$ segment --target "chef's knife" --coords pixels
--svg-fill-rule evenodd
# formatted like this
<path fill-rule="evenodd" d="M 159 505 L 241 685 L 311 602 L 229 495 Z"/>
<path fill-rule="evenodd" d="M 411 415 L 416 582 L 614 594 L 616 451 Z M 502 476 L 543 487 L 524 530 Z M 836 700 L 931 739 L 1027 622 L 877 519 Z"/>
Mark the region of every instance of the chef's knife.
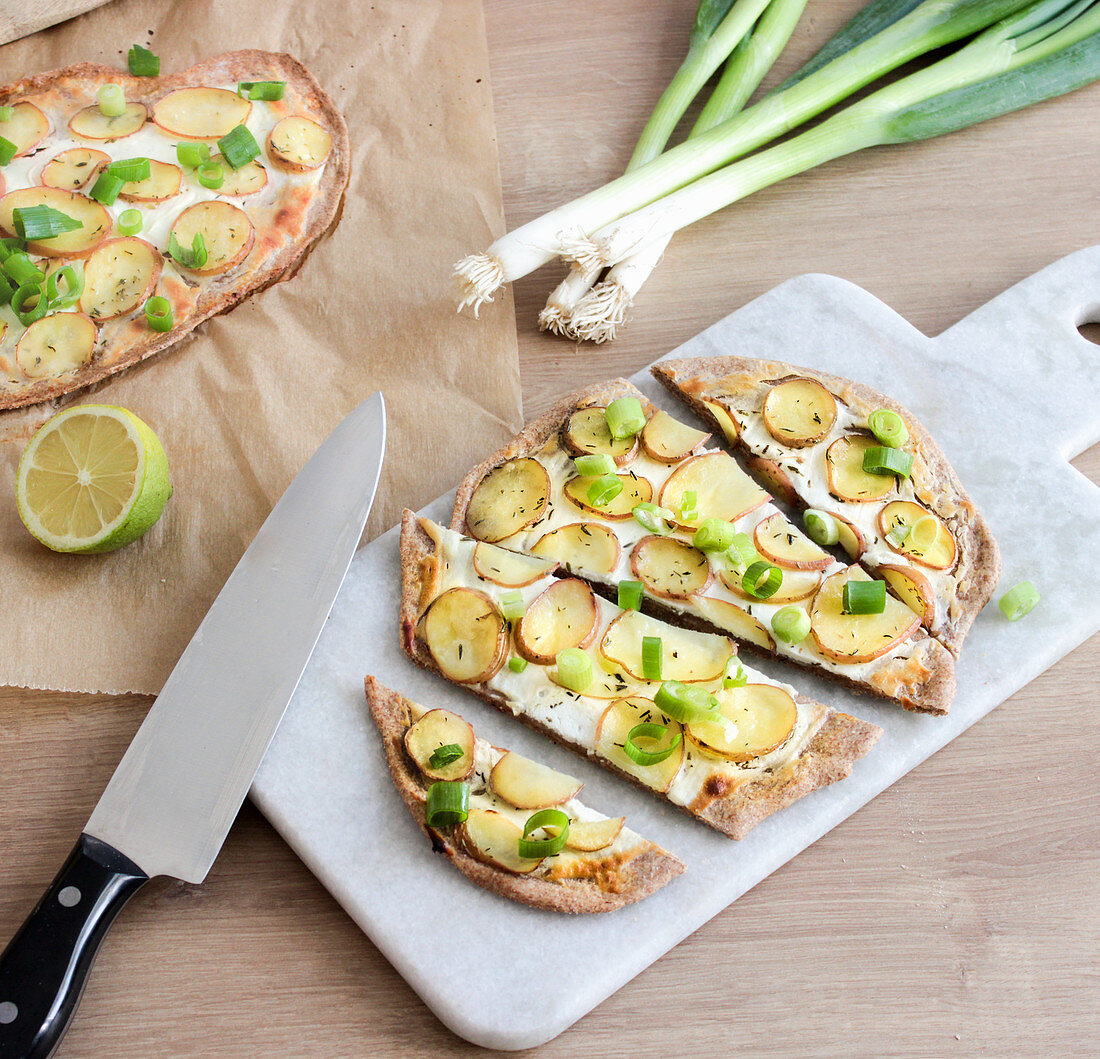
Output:
<path fill-rule="evenodd" d="M 65 865 L 0 958 L 0 1059 L 45 1059 L 54 1051 L 74 1012 L 93 959 L 105 933 L 126 902 L 151 877 L 165 875 L 193 883 L 202 882 L 214 862 L 309 659 L 351 561 L 373 501 L 385 449 L 385 409 L 381 393 L 375 393 L 342 421 L 292 482 L 254 538 L 177 663 L 109 783 Z"/>

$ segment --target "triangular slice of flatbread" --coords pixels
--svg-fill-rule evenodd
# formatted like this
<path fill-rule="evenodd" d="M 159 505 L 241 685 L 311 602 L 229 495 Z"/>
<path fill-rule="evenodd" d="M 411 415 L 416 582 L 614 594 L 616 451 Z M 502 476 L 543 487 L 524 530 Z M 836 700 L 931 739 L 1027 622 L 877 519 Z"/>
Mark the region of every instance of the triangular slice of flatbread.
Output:
<path fill-rule="evenodd" d="M 652 894 L 685 870 L 682 861 L 624 826 L 622 817 L 608 818 L 584 805 L 576 797 L 579 781 L 477 738 L 469 724 L 452 711 L 425 709 L 369 676 L 364 680 L 368 705 L 382 737 L 384 751 L 394 782 L 415 820 L 444 855 L 470 880 L 497 894 L 538 908 L 567 913 L 610 912 Z M 517 841 L 526 822 L 545 799 L 571 819 L 566 848 L 541 860 L 520 860 Z M 469 783 L 469 815 L 465 823 L 430 827 L 425 812 L 428 788 L 441 777 Z M 432 769 L 430 754 L 444 745 L 461 748 L 462 756 Z M 524 803 L 519 809 L 507 799 Z"/>
<path fill-rule="evenodd" d="M 971 625 L 995 588 L 1000 570 L 999 550 L 989 529 L 942 452 L 920 421 L 896 401 L 867 387 L 836 375 L 779 362 L 729 356 L 666 361 L 654 366 L 651 373 L 745 455 L 756 474 L 795 507 L 823 509 L 842 522 L 841 543 L 852 558 L 880 578 L 917 613 L 931 634 L 956 656 Z M 909 478 L 863 474 L 859 465 L 862 448 L 880 443 L 869 430 L 868 418 L 878 409 L 888 409 L 904 419 L 909 439 L 900 448 L 913 459 Z M 917 521 L 927 519 L 918 545 L 905 538 Z"/>

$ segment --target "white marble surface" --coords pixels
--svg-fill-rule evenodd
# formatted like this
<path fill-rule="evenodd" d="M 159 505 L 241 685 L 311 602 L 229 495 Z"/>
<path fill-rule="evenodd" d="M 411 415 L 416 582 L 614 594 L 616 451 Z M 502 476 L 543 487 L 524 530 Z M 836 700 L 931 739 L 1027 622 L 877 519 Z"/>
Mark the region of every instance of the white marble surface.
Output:
<path fill-rule="evenodd" d="M 1030 577 L 1042 591 L 1042 603 L 1023 623 L 1009 624 L 992 605 L 980 616 L 966 643 L 958 670 L 958 695 L 948 718 L 917 716 L 855 696 L 779 662 L 758 663 L 823 700 L 880 724 L 887 733 L 850 779 L 816 793 L 766 821 L 740 843 L 732 842 L 409 663 L 399 649 L 396 620 L 399 594 L 396 529 L 360 550 L 308 669 L 257 778 L 251 795 L 270 820 L 439 1018 L 459 1035 L 484 1046 L 513 1049 L 538 1045 L 559 1033 L 735 899 L 910 770 L 1100 628 L 1100 492 L 1065 462 L 1100 438 L 1100 349 L 1079 336 L 1077 323 L 1100 318 L 1100 246 L 1067 257 L 1010 290 L 934 340 L 926 337 L 866 292 L 832 276 L 804 276 L 790 281 L 742 308 L 669 355 L 740 353 L 829 370 L 881 389 L 907 405 L 931 429 L 990 522 L 1004 552 L 1003 588 Z M 688 872 L 642 904 L 602 916 L 564 917 L 515 905 L 469 884 L 430 848 L 390 783 L 378 739 L 363 702 L 362 678 L 367 672 L 425 704 L 449 706 L 470 718 L 480 734 L 584 778 L 586 802 L 612 815 L 625 811 L 632 827 L 679 854 Z M 634 380 L 660 405 L 685 415 L 644 373 Z M 446 523 L 449 496 L 425 510 Z"/>

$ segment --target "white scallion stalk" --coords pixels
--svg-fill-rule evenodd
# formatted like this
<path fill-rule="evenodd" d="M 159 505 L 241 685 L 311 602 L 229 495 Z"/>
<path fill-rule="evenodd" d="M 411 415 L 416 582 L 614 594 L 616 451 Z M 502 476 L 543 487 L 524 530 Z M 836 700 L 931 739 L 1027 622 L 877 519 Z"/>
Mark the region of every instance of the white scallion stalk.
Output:
<path fill-rule="evenodd" d="M 874 36 L 783 91 L 768 97 L 706 133 L 693 138 L 611 183 L 524 225 L 494 242 L 485 252 L 465 257 L 454 266 L 460 307 L 484 304 L 502 284 L 527 274 L 559 255 L 595 264 L 601 254 L 586 243 L 588 235 L 778 137 L 846 98 L 878 77 L 930 51 L 967 37 L 1026 5 L 1026 0 L 927 0 Z"/>

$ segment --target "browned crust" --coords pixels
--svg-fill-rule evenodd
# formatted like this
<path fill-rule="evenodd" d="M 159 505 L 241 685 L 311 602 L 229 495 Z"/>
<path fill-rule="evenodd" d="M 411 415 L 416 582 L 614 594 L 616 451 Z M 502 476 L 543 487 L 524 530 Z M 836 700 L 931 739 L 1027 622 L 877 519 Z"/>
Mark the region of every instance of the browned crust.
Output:
<path fill-rule="evenodd" d="M 727 790 L 715 790 L 695 808 L 670 803 L 732 838 L 741 839 L 762 819 L 810 792 L 848 776 L 855 761 L 867 753 L 883 732 L 877 726 L 834 710 L 798 694 L 797 701 L 825 715 L 825 720 L 797 760 L 778 772 Z M 436 546 L 413 512 L 406 511 L 402 522 L 401 549 L 403 588 L 401 605 L 403 649 L 417 665 L 443 676 L 417 631 L 422 595 L 417 572 L 431 567 Z M 650 793 L 669 800 L 602 757 L 596 757 L 592 748 L 566 740 L 553 730 L 521 713 L 518 719 L 563 746 L 583 754 Z M 502 695 L 483 684 L 462 685 L 484 701 L 512 716 L 513 712 Z"/>
<path fill-rule="evenodd" d="M 365 689 L 368 706 L 381 735 L 386 758 L 394 783 L 418 825 L 432 840 L 434 849 L 442 852 L 469 879 L 491 892 L 541 909 L 574 914 L 612 911 L 642 899 L 659 889 L 686 869 L 684 864 L 676 857 L 651 843 L 615 870 L 617 890 L 604 889 L 593 879 L 565 879 L 557 881 L 514 874 L 476 860 L 452 840 L 451 827 L 443 831 L 427 826 L 424 810 L 425 789 L 404 748 L 404 735 L 412 720 L 410 700 L 379 683 L 373 676 L 366 676 Z"/>
<path fill-rule="evenodd" d="M 138 78 L 120 70 L 93 63 L 81 63 L 23 78 L 0 88 L 0 105 L 47 91 L 111 81 L 122 86 L 128 100 L 145 103 L 151 112 L 153 103 L 171 90 L 196 84 L 219 84 L 247 78 L 282 80 L 316 113 L 321 113 L 332 134 L 333 148 L 307 210 L 305 227 L 299 238 L 246 269 L 237 268 L 202 280 L 201 292 L 187 316 L 167 333 L 152 332 L 127 347 L 125 353 L 106 366 L 98 356 L 88 366 L 63 379 L 45 379 L 13 394 L 0 394 L 0 411 L 54 399 L 90 386 L 177 344 L 205 320 L 230 310 L 251 295 L 293 275 L 310 249 L 335 223 L 350 174 L 350 145 L 345 121 L 331 100 L 302 63 L 288 54 L 246 49 L 214 56 L 183 71 L 154 78 Z"/>
<path fill-rule="evenodd" d="M 921 421 L 909 410 L 888 396 L 840 376 L 779 362 L 730 356 L 713 358 L 689 358 L 659 363 L 650 368 L 654 377 L 716 429 L 718 438 L 725 438 L 717 419 L 696 395 L 682 388 L 687 382 L 716 383 L 738 373 L 776 379 L 795 374 L 815 379 L 864 414 L 880 407 L 890 408 L 903 417 L 915 438 L 930 480 L 922 485 L 931 496 L 948 496 L 956 507 L 956 513 L 947 518 L 959 548 L 957 597 L 962 606 L 955 615 L 949 615 L 944 628 L 933 635 L 956 656 L 969 629 L 995 589 L 1000 571 L 999 549 L 986 521 L 976 508 L 942 451 Z M 750 451 L 740 442 L 736 447 Z"/>
<path fill-rule="evenodd" d="M 923 680 L 917 681 L 904 663 L 889 666 L 889 681 L 895 690 L 889 690 L 871 681 L 857 680 L 791 656 L 779 656 L 750 643 L 743 642 L 754 652 L 772 657 L 781 657 L 794 664 L 822 673 L 834 681 L 861 693 L 883 696 L 899 702 L 906 709 L 940 715 L 947 714 L 955 692 L 954 660 L 942 644 L 922 630 L 919 651 L 923 665 Z M 592 386 L 563 397 L 545 413 L 531 422 L 510 442 L 468 473 L 458 487 L 450 528 L 466 534 L 466 512 L 475 489 L 483 477 L 496 467 L 510 459 L 534 455 L 558 432 L 578 407 L 603 404 L 622 396 L 637 396 L 648 414 L 656 407 L 628 380 L 620 378 Z M 731 633 L 700 616 L 676 611 L 646 593 L 642 610 L 670 623 L 727 636 Z M 592 580 L 592 586 L 606 595 L 609 587 Z M 716 431 L 719 438 L 724 437 L 719 426 Z M 408 568 L 402 555 L 402 568 Z"/>

